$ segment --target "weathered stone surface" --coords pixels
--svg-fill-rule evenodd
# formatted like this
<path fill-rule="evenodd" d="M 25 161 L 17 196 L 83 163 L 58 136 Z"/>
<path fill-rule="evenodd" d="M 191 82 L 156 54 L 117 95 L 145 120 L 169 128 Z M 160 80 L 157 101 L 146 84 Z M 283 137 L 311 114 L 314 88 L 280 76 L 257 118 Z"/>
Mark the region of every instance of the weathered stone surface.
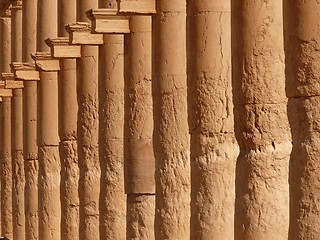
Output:
<path fill-rule="evenodd" d="M 27 160 L 26 158 L 25 163 L 25 208 L 26 230 L 26 234 L 25 238 L 34 240 L 38 239 L 39 234 L 38 205 L 38 179 L 39 165 L 38 160 Z"/>
<path fill-rule="evenodd" d="M 59 146 L 39 146 L 39 201 L 39 239 L 60 239 L 61 216 L 60 195 L 60 171 Z"/>
<path fill-rule="evenodd" d="M 79 168 L 78 164 L 77 141 L 75 140 L 70 140 L 66 141 L 61 141 L 59 149 L 60 153 L 61 165 L 61 207 L 62 211 L 61 226 L 61 239 L 78 239 L 79 235 L 79 198 L 78 194 Z"/>
<path fill-rule="evenodd" d="M 36 52 L 37 36 L 37 4 L 38 0 L 23 0 L 22 2 L 23 6 L 22 11 L 23 9 L 23 13 L 22 18 L 23 18 L 22 25 L 23 30 L 22 33 L 22 49 L 23 53 L 22 55 L 23 61 L 27 62 L 32 60 L 30 54 Z"/>
<path fill-rule="evenodd" d="M 79 108 L 78 115 L 78 150 L 80 174 L 79 187 L 80 209 L 80 229 L 81 237 L 88 240 L 93 239 L 99 239 L 99 208 L 100 178 L 101 174 L 100 165 L 98 141 L 99 128 L 98 130 L 99 120 L 99 115 L 98 111 L 99 107 L 98 92 L 98 48 L 94 46 L 83 46 L 81 50 L 81 59 L 77 60 L 77 67 L 78 77 L 77 82 L 78 104 Z M 98 7 L 98 1 L 85 0 L 77 3 L 77 21 L 83 21 L 90 22 L 86 16 L 85 12 L 89 9 Z"/>
<path fill-rule="evenodd" d="M 151 195 L 143 194 L 145 195 L 133 194 L 128 194 L 127 197 L 127 239 L 134 240 L 154 240 L 154 227 L 155 195 Z"/>
<path fill-rule="evenodd" d="M 241 151 L 237 161 L 236 178 L 236 186 L 235 239 L 287 239 L 288 235 L 289 200 L 288 169 L 289 160 L 291 149 L 291 141 L 283 141 L 272 145 L 265 145 L 264 149 L 258 150 L 245 150 Z"/>
<path fill-rule="evenodd" d="M 286 56 L 286 92 L 288 97 L 311 96 L 318 96 L 320 93 L 320 86 L 319 82 L 320 76 L 320 69 L 319 67 L 320 55 L 318 51 L 320 38 L 319 21 L 318 10 L 319 12 L 319 4 L 314 1 L 302 2 L 304 1 L 297 1 L 293 2 L 284 1 L 285 40 Z"/>
<path fill-rule="evenodd" d="M 316 96 L 314 97 L 310 97 L 290 98 L 288 105 L 288 115 L 292 132 L 293 148 L 290 160 L 290 209 L 291 217 L 289 237 L 293 239 L 315 239 L 320 236 L 319 225 L 319 209 L 317 205 L 320 199 L 319 190 L 319 184 L 320 180 L 319 176 L 318 163 L 319 150 L 318 146 L 320 137 L 319 131 L 320 127 L 319 116 L 320 112 L 317 107 L 320 101 L 320 97 Z"/>
<path fill-rule="evenodd" d="M 190 235 L 190 143 L 188 131 L 187 112 L 186 42 L 186 1 L 165 1 L 161 0 L 157 2 L 157 13 L 154 18 L 153 28 L 154 32 L 153 39 L 154 49 L 153 56 L 153 79 L 154 83 L 153 87 L 154 105 L 154 150 L 156 162 L 156 170 L 155 174 L 156 184 L 156 197 L 155 234 L 155 239 L 188 239 Z"/>
<path fill-rule="evenodd" d="M 244 1 L 232 1 L 232 10 L 233 84 L 235 124 L 235 130 L 240 149 L 240 154 L 237 161 L 236 172 L 236 196 L 235 219 L 235 239 L 288 239 L 289 213 L 288 207 L 289 199 L 289 191 L 288 180 L 289 160 L 291 149 L 291 139 L 286 108 L 283 37 L 281 33 L 283 29 L 282 18 L 282 3 L 275 0 L 267 1 L 242 0 Z"/>
<path fill-rule="evenodd" d="M 123 146 L 124 142 L 124 134 L 123 130 L 124 122 L 124 65 L 124 39 L 123 35 L 104 35 L 105 44 L 101 46 L 99 52 L 101 56 L 99 66 L 100 80 L 99 87 L 99 109 L 100 113 L 99 144 L 101 167 L 101 188 L 100 197 L 101 201 L 100 212 L 101 225 L 100 230 L 101 236 L 107 236 L 106 239 L 112 239 L 116 238 L 120 240 L 126 239 L 126 204 L 126 197 L 124 191 L 124 150 Z"/>
<path fill-rule="evenodd" d="M 9 65 L 11 61 L 11 19 L 10 15 L 5 15 L 0 18 L 1 32 L 0 37 L 1 43 L 0 54 L 1 56 L 0 73 L 6 73 L 10 72 L 10 65 Z"/>
<path fill-rule="evenodd" d="M 3 129 L 3 156 L 1 166 L 1 210 L 1 223 L 2 235 L 8 237 L 12 237 L 13 229 L 12 206 L 12 173 L 11 138 L 11 97 L 4 97 L 2 103 L 3 125 L 1 126 Z"/>

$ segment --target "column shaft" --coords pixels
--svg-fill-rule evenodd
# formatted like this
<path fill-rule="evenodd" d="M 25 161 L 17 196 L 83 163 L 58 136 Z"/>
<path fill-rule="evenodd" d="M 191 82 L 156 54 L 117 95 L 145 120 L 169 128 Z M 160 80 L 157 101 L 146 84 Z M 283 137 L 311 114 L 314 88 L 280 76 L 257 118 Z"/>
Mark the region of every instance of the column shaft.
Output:
<path fill-rule="evenodd" d="M 188 130 L 187 113 L 187 88 L 186 65 L 186 1 L 177 0 L 171 1 L 159 0 L 157 3 L 157 13 L 154 18 L 153 31 L 154 31 L 153 42 L 153 84 L 154 106 L 154 141 L 156 165 L 156 204 L 155 227 L 155 239 L 188 239 L 190 236 L 190 182 L 190 143 Z"/>
<path fill-rule="evenodd" d="M 59 133 L 61 141 L 60 144 L 61 171 L 61 225 L 61 239 L 77 239 L 79 236 L 79 203 L 78 188 L 79 174 L 77 140 L 77 116 L 78 112 L 77 101 L 77 92 L 76 85 L 77 81 L 76 68 L 76 60 L 72 59 L 64 59 L 60 61 L 59 84 Z M 59 36 L 68 36 L 64 26 L 76 21 L 76 0 L 59 0 Z"/>
<path fill-rule="evenodd" d="M 231 26 L 230 21 L 231 14 L 230 1 L 211 1 L 189 0 L 188 5 L 188 55 L 188 92 L 189 120 L 191 136 L 191 181 L 192 189 L 191 212 L 191 239 L 205 239 L 209 240 L 216 236 L 220 239 L 234 239 L 234 233 L 235 166 L 236 160 L 239 152 L 234 133 L 232 93 L 231 82 Z"/>
<path fill-rule="evenodd" d="M 25 176 L 24 166 L 23 147 L 23 102 L 22 89 L 13 89 L 12 108 L 12 144 L 13 178 L 13 239 L 25 240 L 25 204 L 24 200 Z M 12 24 L 11 28 L 12 40 L 12 62 L 22 62 L 22 6 L 21 2 L 17 1 L 11 9 L 11 14 Z"/>
<path fill-rule="evenodd" d="M 12 239 L 13 228 L 12 209 L 12 160 L 11 149 L 12 151 L 11 143 L 11 97 L 3 97 L 3 110 L 3 155 L 1 173 L 1 227 L 2 235 Z M 11 57 L 11 23 L 10 10 L 6 10 L 1 17 L 0 21 L 1 35 L 1 48 L 0 73 L 8 73 L 12 70 L 10 69 Z"/>
<path fill-rule="evenodd" d="M 0 164 L 0 175 L 2 178 L 2 164 L 4 155 L 3 148 L 3 142 L 4 144 L 3 137 L 3 105 L 1 100 L 0 102 Z M 2 221 L 1 213 L 2 209 L 2 197 L 1 192 L 2 186 L 1 188 L 2 181 L 0 180 L 0 213 L 0 223 L 2 227 L 1 220 Z M 2 236 L 2 228 L 1 226 L 0 229 L 0 233 Z"/>
<path fill-rule="evenodd" d="M 40 80 L 38 84 L 38 114 L 39 120 L 38 125 L 39 179 L 39 239 L 60 239 L 61 215 L 60 192 L 60 168 L 59 147 L 58 124 L 58 76 L 57 72 L 48 72 L 40 71 Z M 50 50 L 45 43 L 44 40 L 50 37 L 56 37 L 58 34 L 58 0 L 38 0 L 38 34 L 37 51 L 45 52 Z"/>
<path fill-rule="evenodd" d="M 100 237 L 107 240 L 116 238 L 120 240 L 126 239 L 126 212 L 124 188 L 124 172 L 123 163 L 124 165 L 123 142 L 124 110 L 124 39 L 123 35 L 111 35 L 105 35 L 105 44 L 100 47 L 100 63 L 99 96 L 100 128 L 99 130 L 100 134 L 99 145 L 101 161 L 100 215 L 101 229 Z"/>
<path fill-rule="evenodd" d="M 289 239 L 316 239 L 320 238 L 320 214 L 318 205 L 320 200 L 319 186 L 320 182 L 320 165 L 318 158 L 320 151 L 319 141 L 320 143 L 319 121 L 320 113 L 319 109 L 320 95 L 320 86 L 319 82 L 320 72 L 319 68 L 320 58 L 319 54 L 317 53 L 320 46 L 319 27 L 319 18 L 320 7 L 318 1 L 302 1 L 298 0 L 290 2 L 286 0 L 284 3 L 285 35 L 286 65 L 286 93 L 289 98 L 288 109 L 288 115 L 291 127 L 293 146 L 290 161 L 290 175 L 289 179 L 290 187 L 290 216 Z"/>
<path fill-rule="evenodd" d="M 94 46 L 83 46 L 81 52 L 81 59 L 77 60 L 77 84 L 78 114 L 78 125 L 77 129 L 78 139 L 78 153 L 80 173 L 79 187 L 80 215 L 80 237 L 85 240 L 94 239 L 99 239 L 99 206 L 100 178 L 101 174 L 100 165 L 98 143 L 98 139 L 99 115 L 98 110 L 99 106 L 98 101 L 98 47 Z M 98 0 L 77 0 L 77 21 L 89 21 L 85 13 L 89 9 L 98 7 Z"/>
<path fill-rule="evenodd" d="M 235 239 L 287 239 L 289 214 L 288 203 L 289 205 L 288 165 L 291 148 L 291 139 L 287 117 L 285 89 L 283 44 L 282 32 L 283 28 L 282 19 L 282 2 L 275 0 L 269 1 L 243 0 L 239 1 L 233 0 L 232 5 L 232 36 L 233 82 L 235 125 L 236 137 L 240 147 L 240 154 L 237 160 L 236 173 L 236 201 L 235 224 Z"/>
<path fill-rule="evenodd" d="M 151 79 L 152 75 L 152 35 L 151 31 L 152 23 L 152 16 L 132 16 L 130 20 L 130 29 L 131 33 L 125 36 L 125 147 L 125 188 L 127 196 L 127 239 L 154 239 L 155 192 L 155 181 L 154 177 L 155 169 L 155 161 L 153 151 L 153 143 L 152 139 L 153 129 L 153 115 Z"/>
<path fill-rule="evenodd" d="M 23 139 L 24 143 L 23 143 L 25 166 L 25 216 L 26 224 L 25 239 L 36 240 L 38 239 L 38 174 L 39 168 L 38 157 L 37 134 L 37 124 L 38 120 L 37 115 L 37 81 L 24 81 L 23 98 Z M 22 33 L 22 57 L 24 62 L 28 62 L 33 61 L 30 54 L 36 52 L 37 38 L 37 0 L 23 0 Z"/>
<path fill-rule="evenodd" d="M 1 200 L 2 204 L 1 215 L 1 221 L 2 235 L 8 238 L 12 238 L 13 227 L 12 216 L 12 172 L 11 141 L 11 97 L 3 97 L 2 107 L 3 113 L 3 156 L 3 161 L 1 167 L 2 167 L 1 176 L 2 174 L 1 181 Z"/>

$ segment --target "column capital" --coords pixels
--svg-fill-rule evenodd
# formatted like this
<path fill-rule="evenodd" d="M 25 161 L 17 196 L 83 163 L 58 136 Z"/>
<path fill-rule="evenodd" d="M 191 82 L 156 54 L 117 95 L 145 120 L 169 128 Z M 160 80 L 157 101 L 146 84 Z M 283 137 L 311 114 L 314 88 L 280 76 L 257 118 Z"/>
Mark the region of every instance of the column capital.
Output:
<path fill-rule="evenodd" d="M 91 20 L 92 26 L 91 32 L 93 33 L 114 34 L 119 34 L 130 33 L 129 21 L 130 17 L 122 15 L 118 15 L 118 10 L 114 9 L 90 9 L 90 10 L 86 12 L 88 18 Z"/>
<path fill-rule="evenodd" d="M 118 7 L 119 13 L 124 13 L 143 14 L 152 14 L 156 13 L 156 0 L 117 0 L 118 2 Z M 223 1 L 227 1 L 225 0 L 220 0 Z"/>
<path fill-rule="evenodd" d="M 20 89 L 24 88 L 24 86 L 23 81 L 15 80 L 15 77 L 13 73 L 3 73 L 1 74 L 2 80 L 5 84 L 5 89 Z"/>
<path fill-rule="evenodd" d="M 69 37 L 58 37 L 56 38 L 49 38 L 45 40 L 46 44 L 50 47 L 51 51 L 51 56 L 54 58 L 80 58 L 81 56 L 81 46 L 79 45 L 70 45 L 69 42 Z"/>
<path fill-rule="evenodd" d="M 50 52 L 38 52 L 34 54 L 31 54 L 31 56 L 35 62 L 36 68 L 37 71 L 52 72 L 59 71 L 60 69 L 60 63 L 58 59 L 53 59 Z"/>
<path fill-rule="evenodd" d="M 12 5 L 11 10 L 22 10 L 22 0 L 12 0 L 11 3 L 12 1 Z"/>
<path fill-rule="evenodd" d="M 6 89 L 4 88 L 5 84 L 5 83 L 1 82 L 0 85 L 0 97 L 11 97 L 13 96 L 12 91 L 12 89 Z"/>
<path fill-rule="evenodd" d="M 1 18 L 11 18 L 11 8 L 9 7 L 10 8 L 4 9 L 3 10 L 1 13 L 0 19 Z"/>
<path fill-rule="evenodd" d="M 10 64 L 11 68 L 14 73 L 15 78 L 16 80 L 29 81 L 38 81 L 40 80 L 39 73 L 40 72 L 36 71 L 35 64 L 33 63 L 14 62 L 12 62 L 14 63 Z"/>
<path fill-rule="evenodd" d="M 91 31 L 91 26 L 89 23 L 85 22 L 75 22 L 77 23 L 72 23 L 65 26 L 66 31 L 69 33 L 69 42 L 70 44 L 81 45 L 100 45 L 104 44 L 103 39 L 103 34 L 92 34 Z"/>

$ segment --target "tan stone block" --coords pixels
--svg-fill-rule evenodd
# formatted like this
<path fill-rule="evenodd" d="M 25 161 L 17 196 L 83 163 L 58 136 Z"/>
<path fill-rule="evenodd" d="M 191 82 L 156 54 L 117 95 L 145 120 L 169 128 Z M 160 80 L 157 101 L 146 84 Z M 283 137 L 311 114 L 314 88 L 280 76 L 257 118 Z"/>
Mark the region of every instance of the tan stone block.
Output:
<path fill-rule="evenodd" d="M 77 148 L 77 141 L 73 140 L 69 141 L 61 141 L 59 147 L 61 163 L 61 211 L 61 228 L 62 236 L 67 237 L 72 237 L 72 239 L 77 239 L 79 235 L 79 193 L 78 195 L 79 187 L 78 189 L 79 173 L 78 159 Z"/>
<path fill-rule="evenodd" d="M 154 219 L 155 211 L 154 213 L 155 205 L 155 195 L 150 195 L 128 194 L 127 197 L 127 238 L 132 239 L 147 240 L 154 239 Z"/>
<path fill-rule="evenodd" d="M 39 202 L 39 231 L 45 239 L 60 238 L 61 216 L 61 211 L 57 211 L 57 209 L 61 209 L 60 200 L 60 181 L 61 183 L 60 174 L 61 167 L 60 165 L 59 150 L 59 146 L 47 146 L 45 147 L 39 147 L 39 199 L 42 199 Z"/>
<path fill-rule="evenodd" d="M 24 87 L 24 83 L 23 81 L 15 80 L 6 80 L 5 83 L 5 88 L 8 89 L 23 89 Z"/>
<path fill-rule="evenodd" d="M 156 13 L 156 0 L 120 0 L 119 3 L 119 12 L 122 13 L 130 13 L 145 14 L 149 14 Z"/>
<path fill-rule="evenodd" d="M 235 183 L 235 176 L 236 160 L 239 152 L 239 148 L 236 141 L 233 133 L 226 134 L 222 133 L 209 136 L 192 134 L 191 141 L 191 182 L 192 186 L 191 213 L 191 239 L 196 239 L 200 236 L 204 239 L 209 239 L 213 236 L 219 236 L 219 239 L 234 239 L 234 232 L 229 230 L 234 228 L 234 215 Z"/>
<path fill-rule="evenodd" d="M 38 146 L 58 146 L 60 141 L 58 133 L 58 79 L 57 72 L 45 72 L 41 71 L 40 74 L 41 81 L 38 85 L 38 116 L 39 114 L 38 123 Z"/>
<path fill-rule="evenodd" d="M 0 96 L 3 97 L 12 97 L 13 96 L 12 93 L 12 89 L 1 89 L 0 87 Z"/>
<path fill-rule="evenodd" d="M 236 191 L 235 234 L 236 239 L 288 239 L 289 215 L 289 200 L 288 167 L 291 150 L 291 141 L 285 140 L 280 143 L 266 145 L 265 149 L 248 151 L 242 150 L 237 160 L 236 179 Z"/>
<path fill-rule="evenodd" d="M 26 63 L 18 62 L 14 62 L 11 64 L 11 68 L 14 73 L 15 77 L 16 80 L 29 81 L 39 81 L 40 79 L 39 73 L 35 68 L 35 64 L 33 63 Z"/>
<path fill-rule="evenodd" d="M 155 194 L 155 161 L 153 152 L 153 148 L 152 139 L 126 139 L 126 147 L 125 151 L 127 156 L 125 156 L 125 190 L 126 194 Z"/>
<path fill-rule="evenodd" d="M 249 150 L 250 149 L 259 151 L 265 147 L 271 145 L 279 143 L 286 141 L 290 141 L 291 137 L 290 132 L 287 115 L 287 111 L 286 104 L 252 104 L 248 105 L 235 105 L 234 109 L 235 121 L 235 125 L 236 137 L 241 148 Z"/>
<path fill-rule="evenodd" d="M 27 231 L 26 232 L 26 236 L 25 234 L 26 239 L 38 239 L 39 230 L 38 225 L 38 174 L 39 168 L 38 161 L 36 160 L 31 160 L 29 161 L 25 161 L 25 217 L 26 223 L 25 221 Z"/>
<path fill-rule="evenodd" d="M 50 52 L 38 52 L 34 54 L 32 54 L 32 57 L 35 62 L 37 71 L 52 72 L 59 71 L 60 69 L 60 63 L 58 59 L 52 59 L 51 54 Z"/>
<path fill-rule="evenodd" d="M 51 56 L 54 58 L 80 58 L 81 56 L 81 46 L 77 45 L 69 45 L 69 38 L 67 37 L 59 37 L 57 38 L 52 38 L 48 39 L 45 41 L 47 45 L 51 48 Z"/>
<path fill-rule="evenodd" d="M 92 9 L 86 12 L 86 13 L 89 19 L 91 20 L 92 24 L 92 33 L 128 33 L 130 32 L 129 23 L 129 17 L 125 16 L 117 15 L 117 10 L 111 9 Z"/>
<path fill-rule="evenodd" d="M 24 125 L 23 129 L 24 133 L 24 154 L 26 160 L 34 160 L 38 158 L 37 135 L 37 118 L 38 120 L 37 113 L 37 81 L 25 81 L 25 86 L 23 92 L 24 115 Z"/>
<path fill-rule="evenodd" d="M 85 22 L 79 22 L 75 23 L 69 24 L 66 27 L 67 32 L 68 30 L 69 36 L 69 40 L 70 44 L 81 45 L 100 45 L 104 44 L 103 38 L 103 34 L 92 34 L 91 31 L 91 26 L 89 23 Z"/>

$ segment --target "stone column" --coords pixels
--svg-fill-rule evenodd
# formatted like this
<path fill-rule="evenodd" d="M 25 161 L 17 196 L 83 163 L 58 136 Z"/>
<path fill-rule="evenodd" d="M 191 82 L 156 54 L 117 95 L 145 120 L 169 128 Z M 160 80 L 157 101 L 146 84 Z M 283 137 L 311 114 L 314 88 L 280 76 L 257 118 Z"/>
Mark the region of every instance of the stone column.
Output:
<path fill-rule="evenodd" d="M 12 239 L 13 228 L 12 209 L 12 168 L 11 145 L 11 97 L 3 97 L 3 103 L 2 101 L 3 111 L 3 158 L 1 176 L 1 225 L 2 235 Z M 11 52 L 11 12 L 8 8 L 1 16 L 0 22 L 1 36 L 0 47 L 1 45 L 0 58 L 0 73 L 4 72 L 6 73 L 10 72 Z"/>
<path fill-rule="evenodd" d="M 130 21 L 130 34 L 125 36 L 125 137 L 125 188 L 127 196 L 127 239 L 154 239 L 155 194 L 155 161 L 154 157 L 152 136 L 153 132 L 153 109 L 151 81 L 152 73 L 152 35 L 151 31 L 152 23 L 152 16 L 131 16 Z"/>
<path fill-rule="evenodd" d="M 76 59 L 61 59 L 60 62 L 59 83 L 59 124 L 60 146 L 61 172 L 61 239 L 77 239 L 79 236 L 79 203 L 78 188 L 79 174 L 77 142 L 77 116 L 78 112 L 77 99 L 77 92 L 76 85 L 77 81 L 76 68 Z M 76 21 L 76 0 L 59 0 L 59 36 L 69 36 L 65 29 L 65 25 Z"/>
<path fill-rule="evenodd" d="M 83 46 L 81 50 L 81 57 L 77 62 L 77 72 L 78 84 L 77 88 L 78 108 L 78 125 L 77 129 L 78 139 L 78 153 L 80 173 L 79 187 L 80 215 L 80 235 L 83 240 L 95 239 L 99 239 L 99 208 L 100 178 L 101 174 L 100 165 L 98 143 L 98 139 L 99 115 L 98 111 L 99 107 L 98 98 L 98 46 Z M 86 11 L 92 8 L 98 8 L 98 0 L 77 0 L 77 20 L 88 22 L 89 20 L 86 16 Z"/>
<path fill-rule="evenodd" d="M 291 139 L 287 116 L 286 106 L 284 66 L 284 61 L 282 11 L 282 1 L 274 0 L 266 2 L 262 0 L 243 0 L 241 1 L 232 1 L 232 36 L 233 82 L 235 125 L 236 136 L 240 149 L 240 154 L 237 160 L 236 177 L 235 239 L 288 239 L 289 207 L 288 165 L 291 148 Z"/>
<path fill-rule="evenodd" d="M 319 82 L 320 72 L 319 67 L 320 59 L 320 55 L 317 53 L 320 45 L 319 15 L 320 7 L 317 1 L 286 1 L 284 3 L 285 35 L 286 63 L 286 93 L 289 98 L 288 109 L 288 115 L 291 127 L 293 146 L 290 161 L 290 175 L 289 179 L 290 189 L 290 216 L 289 239 L 316 239 L 320 238 L 320 214 L 318 206 L 320 199 L 319 187 L 320 181 L 320 165 L 318 158 L 320 151 L 320 147 L 319 117 L 320 87 Z"/>
<path fill-rule="evenodd" d="M 37 115 L 37 81 L 24 81 L 23 98 L 23 120 L 24 124 L 23 129 L 24 144 L 25 176 L 25 214 L 26 224 L 25 239 L 36 240 L 38 239 L 38 172 L 39 168 L 38 157 L 37 134 L 37 124 L 38 120 Z M 23 14 L 22 29 L 23 27 L 22 36 L 23 39 L 22 44 L 22 53 L 23 62 L 28 62 L 32 61 L 30 53 L 36 53 L 37 33 L 37 0 L 23 0 Z"/>
<path fill-rule="evenodd" d="M 1 166 L 1 212 L 1 223 L 2 223 L 1 227 L 3 236 L 9 238 L 9 239 L 13 237 L 12 206 L 12 165 L 11 148 L 12 150 L 11 143 L 11 103 L 12 91 L 8 89 L 0 89 L 0 96 L 2 96 L 2 114 L 3 118 L 2 125 L 3 140 L 2 141 L 3 145 L 2 148 L 3 152 L 3 156 Z M 2 94 L 5 90 L 8 94 L 6 95 Z"/>
<path fill-rule="evenodd" d="M 38 115 L 39 119 L 38 126 L 39 179 L 39 239 L 60 239 L 61 206 L 60 201 L 60 170 L 59 147 L 58 124 L 58 75 L 56 71 L 40 71 L 40 80 L 38 84 Z M 38 33 L 37 52 L 47 52 L 49 49 L 44 40 L 50 37 L 56 37 L 58 33 L 58 0 L 38 0 Z"/>
<path fill-rule="evenodd" d="M 4 157 L 3 148 L 3 116 L 3 110 L 2 97 L 0 97 L 0 162 L 2 163 L 3 161 L 3 155 Z M 1 179 L 0 182 L 0 225 L 1 223 L 1 204 L 2 206 L 1 199 Z M 1 163 L 0 166 L 0 175 L 1 177 L 2 168 Z M 2 236 L 2 230 L 0 227 L 0 233 Z"/>
<path fill-rule="evenodd" d="M 153 31 L 153 80 L 154 110 L 154 142 L 156 165 L 156 204 L 155 227 L 155 239 L 169 239 L 184 240 L 190 238 L 190 143 L 188 130 L 187 95 L 186 56 L 186 1 L 178 0 L 169 1 L 159 0 L 157 3 L 157 13 L 154 18 Z"/>
<path fill-rule="evenodd" d="M 217 1 L 211 1 L 189 0 L 188 5 L 188 49 L 189 54 L 188 59 L 188 80 L 189 126 L 191 134 L 191 181 L 192 189 L 191 212 L 191 239 L 205 239 L 210 240 L 215 236 L 226 240 L 234 238 L 234 209 L 235 187 L 235 163 L 239 152 L 234 133 L 231 79 L 231 30 L 230 19 L 231 15 L 230 2 L 225 0 Z"/>
<path fill-rule="evenodd" d="M 101 220 L 100 235 L 101 239 L 109 240 L 116 238 L 120 240 L 126 239 L 126 203 L 124 189 L 124 150 L 123 146 L 124 122 L 124 38 L 123 34 L 116 35 L 114 34 L 104 34 L 104 45 L 100 46 L 99 51 L 99 118 L 100 123 L 99 132 L 100 137 L 99 142 L 101 169 L 100 206 L 100 222 Z M 113 0 L 107 1 L 99 1 L 99 8 L 117 9 L 117 2 Z"/>
<path fill-rule="evenodd" d="M 13 88 L 12 109 L 12 138 L 13 184 L 13 239 L 25 240 L 25 204 L 24 199 L 25 177 L 24 168 L 23 145 L 23 95 L 22 97 L 23 82 L 22 85 L 14 84 Z M 12 40 L 12 62 L 22 62 L 22 1 L 15 1 L 11 10 L 11 16 L 12 24 L 11 28 Z"/>

